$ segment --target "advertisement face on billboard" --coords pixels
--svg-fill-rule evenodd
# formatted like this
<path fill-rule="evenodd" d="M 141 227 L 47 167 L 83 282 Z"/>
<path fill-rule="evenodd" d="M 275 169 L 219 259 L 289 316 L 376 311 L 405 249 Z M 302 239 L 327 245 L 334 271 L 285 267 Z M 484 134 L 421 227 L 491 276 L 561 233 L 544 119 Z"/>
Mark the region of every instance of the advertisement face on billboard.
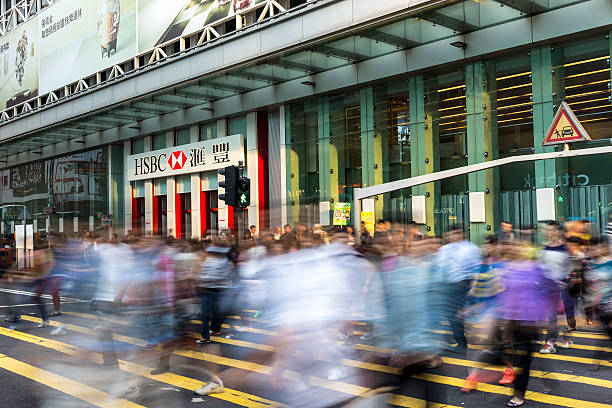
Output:
<path fill-rule="evenodd" d="M 181 0 L 170 1 L 166 0 L 139 0 L 138 10 L 139 16 L 139 31 L 138 35 L 139 45 L 139 52 L 144 52 L 156 46 L 184 35 L 192 33 L 202 28 L 206 25 L 230 16 L 247 9 L 265 0 L 203 0 L 199 1 Z"/>
<path fill-rule="evenodd" d="M 0 109 L 5 109 L 26 101 L 37 96 L 39 85 L 38 81 L 39 55 L 38 18 L 33 19 L 19 26 L 0 39 Z"/>
<path fill-rule="evenodd" d="M 137 52 L 137 0 L 93 0 L 85 2 L 81 0 L 63 0 L 40 12 L 38 19 L 40 50 L 40 85 L 41 93 L 47 93 L 107 67 L 133 57 Z"/>

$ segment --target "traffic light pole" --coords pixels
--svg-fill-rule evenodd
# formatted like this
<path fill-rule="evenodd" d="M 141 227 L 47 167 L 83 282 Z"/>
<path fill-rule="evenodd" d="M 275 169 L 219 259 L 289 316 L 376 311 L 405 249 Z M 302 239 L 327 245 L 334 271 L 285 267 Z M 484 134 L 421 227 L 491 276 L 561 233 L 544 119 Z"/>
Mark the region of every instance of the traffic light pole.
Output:
<path fill-rule="evenodd" d="M 238 243 L 242 244 L 244 239 L 243 235 L 245 228 L 244 210 L 250 205 L 250 179 L 244 176 L 244 169 L 243 162 L 240 160 L 238 166 L 232 165 L 218 170 L 218 174 L 224 176 L 224 180 L 219 182 L 219 187 L 224 189 L 224 193 L 219 195 L 219 200 L 224 201 L 227 206 L 233 207 L 237 223 Z"/>
<path fill-rule="evenodd" d="M 243 230 L 244 232 L 243 226 L 243 222 L 244 211 L 242 206 L 236 206 L 233 210 L 237 211 L 238 225 L 237 232 L 238 230 L 238 241 L 239 247 L 243 247 L 242 246 L 244 242 Z M 243 178 L 244 170 L 243 162 L 239 161 L 238 169 L 239 177 L 238 179 L 240 180 Z"/>

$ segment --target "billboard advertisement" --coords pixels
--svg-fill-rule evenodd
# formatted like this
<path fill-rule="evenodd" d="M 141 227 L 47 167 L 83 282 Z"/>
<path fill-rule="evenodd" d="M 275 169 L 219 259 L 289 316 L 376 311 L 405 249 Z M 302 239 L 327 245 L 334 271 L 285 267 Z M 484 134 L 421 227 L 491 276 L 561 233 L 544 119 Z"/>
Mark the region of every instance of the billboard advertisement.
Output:
<path fill-rule="evenodd" d="M 266 0 L 63 0 L 59 0 L 49 7 L 44 9 L 35 17 L 0 38 L 0 111 L 54 90 L 104 69 L 129 59 L 158 45 L 199 30 L 205 26 L 254 6 Z"/>
<path fill-rule="evenodd" d="M 40 85 L 41 93 L 47 93 L 93 73 L 135 56 L 137 52 L 137 0 L 62 0 L 38 14 L 40 47 Z"/>
<path fill-rule="evenodd" d="M 139 52 L 143 52 L 163 43 L 194 32 L 209 24 L 247 9 L 265 0 L 202 0 L 198 1 L 188 0 L 177 0 L 173 1 L 161 0 L 139 0 L 138 10 L 139 18 Z"/>
<path fill-rule="evenodd" d="M 33 18 L 0 38 L 0 109 L 3 110 L 38 96 L 39 80 L 39 43 L 37 18 Z"/>

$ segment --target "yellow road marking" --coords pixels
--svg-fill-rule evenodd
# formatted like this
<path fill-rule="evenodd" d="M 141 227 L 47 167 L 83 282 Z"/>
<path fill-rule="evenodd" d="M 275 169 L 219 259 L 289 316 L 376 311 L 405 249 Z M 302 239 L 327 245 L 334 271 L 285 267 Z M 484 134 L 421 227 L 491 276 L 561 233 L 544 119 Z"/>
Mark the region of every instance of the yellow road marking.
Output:
<path fill-rule="evenodd" d="M 177 350 L 175 354 L 190 358 L 242 369 L 267 375 L 271 374 L 271 367 L 260 364 L 243 361 L 201 352 L 186 350 Z M 590 407 L 599 408 L 612 408 L 612 405 L 601 404 L 569 398 L 532 392 L 528 392 L 525 398 L 537 401 L 566 406 L 574 408 Z M 370 390 L 355 385 L 336 381 L 331 381 L 315 377 L 310 377 L 310 384 L 354 395 L 360 395 Z M 610 387 L 610 382 L 606 380 L 601 380 L 587 377 L 582 379 L 577 376 L 572 376 L 555 373 L 548 374 L 543 372 L 536 371 L 535 376 L 543 378 L 555 378 L 570 381 L 580 382 L 600 386 Z M 344 365 L 395 374 L 400 373 L 396 368 L 353 360 L 343 359 Z M 426 380 L 448 385 L 459 387 L 463 386 L 464 380 L 452 377 L 437 375 L 427 375 Z M 508 388 L 483 383 L 479 388 L 482 391 L 499 394 L 510 395 Z M 566 356 L 541 355 L 545 358 L 563 357 L 572 361 L 591 363 L 590 359 Z M 300 374 L 287 371 L 283 377 L 293 379 Z M 414 406 L 414 404 L 401 405 L 399 406 Z M 612 364 L 601 360 L 602 363 Z M 448 362 L 453 361 L 447 358 Z M 224 339 L 229 343 L 229 339 Z M 456 362 L 461 362 L 458 358 Z"/>
<path fill-rule="evenodd" d="M 150 375 L 150 367 L 120 360 L 120 369 L 138 375 L 185 389 L 194 390 L 202 386 L 203 382 L 170 373 L 166 373 L 159 375 Z M 217 364 L 230 366 L 267 375 L 271 374 L 271 367 L 255 363 L 247 362 L 195 351 L 175 351 L 175 354 L 203 361 L 207 361 Z M 73 355 L 84 354 L 88 352 L 71 345 L 0 327 L 0 335 L 10 337 Z M 226 392 L 221 394 L 210 394 L 211 397 L 222 399 L 247 407 L 266 408 L 273 406 L 286 407 L 285 405 L 226 388 Z M 332 390 L 355 396 L 359 396 L 371 390 L 368 388 L 346 383 L 314 377 L 309 377 L 309 384 L 315 386 Z M 395 405 L 409 408 L 424 405 L 423 400 L 392 394 Z M 283 374 L 284 378 L 294 380 L 300 377 L 299 373 L 287 371 Z M 98 353 L 89 353 L 97 362 L 101 362 L 103 357 Z M 439 403 L 438 407 L 459 408 Z M 250 396 L 251 400 L 246 400 L 245 395 Z"/>
<path fill-rule="evenodd" d="M 98 364 L 102 364 L 102 357 L 100 353 L 92 352 L 84 350 L 72 345 L 36 336 L 26 333 L 0 327 L 0 335 L 31 343 L 40 346 L 55 350 L 73 356 L 78 356 L 87 357 Z M 159 375 L 150 375 L 151 368 L 140 364 L 119 360 L 120 369 L 127 372 L 188 390 L 193 391 L 207 383 L 201 381 L 171 373 L 166 373 Z M 286 405 L 278 402 L 272 401 L 236 390 L 226 388 L 224 393 L 208 395 L 211 397 L 231 402 L 245 407 L 252 408 L 286 407 Z"/>
<path fill-rule="evenodd" d="M 595 339 L 606 340 L 610 340 L 610 339 L 607 335 L 603 334 L 590 333 L 586 332 L 573 332 L 569 333 L 569 336 L 583 338 Z"/>
<path fill-rule="evenodd" d="M 531 400 L 544 403 L 558 405 L 573 408 L 612 408 L 610 404 L 599 403 L 546 394 L 532 391 L 527 391 L 525 395 L 525 399 Z M 430 374 L 415 375 L 415 377 L 442 384 L 450 385 L 456 387 L 462 387 L 464 384 L 464 380 L 456 378 Z M 513 389 L 485 383 L 478 383 L 477 390 L 485 392 L 506 395 L 510 396 L 513 395 Z"/>
<path fill-rule="evenodd" d="M 49 325 L 54 327 L 58 327 L 64 324 L 65 329 L 96 337 L 97 335 L 96 331 L 92 329 L 85 327 L 72 324 L 66 324 L 56 321 L 49 321 Z M 126 343 L 135 345 L 140 347 L 144 347 L 147 343 L 146 341 L 139 339 L 135 338 L 114 333 L 113 336 L 114 340 Z M 21 316 L 22 320 L 38 323 L 42 322 L 41 318 L 25 315 Z"/>
<path fill-rule="evenodd" d="M 37 382 L 98 407 L 102 407 L 107 408 L 111 407 L 122 408 L 144 408 L 143 406 L 120 398 L 115 400 L 107 393 L 73 380 L 34 366 L 25 363 L 0 353 L 0 368 L 30 379 Z"/>
<path fill-rule="evenodd" d="M 535 370 L 531 370 L 530 377 L 553 379 L 572 382 L 589 384 L 608 388 L 612 388 L 612 381 L 602 380 L 595 378 L 580 376 L 575 376 L 553 372 L 546 372 Z M 533 353 L 534 358 L 535 357 L 586 364 L 597 364 L 605 366 L 612 366 L 612 363 L 606 360 L 602 360 L 553 354 L 547 354 Z M 246 341 L 231 339 L 227 339 L 223 337 L 211 336 L 211 339 L 226 344 L 272 352 L 276 351 L 276 347 Z M 394 368 L 386 366 L 367 363 L 356 360 L 350 360 L 344 359 L 343 364 L 348 366 L 376 371 L 396 374 Z M 475 368 L 485 368 L 497 371 L 502 371 L 506 368 L 499 367 L 496 369 L 472 361 L 447 357 L 441 358 L 445 363 Z M 144 340 L 126 336 L 114 334 L 113 336 L 115 340 L 142 347 L 148 343 Z M 397 350 L 357 344 L 351 347 L 354 348 L 369 351 L 373 351 L 385 353 L 392 353 Z M 95 336 L 96 334 L 94 330 L 75 325 L 66 325 L 67 329 Z M 40 318 L 29 316 L 22 316 L 22 319 L 37 323 L 41 322 Z M 194 338 L 201 338 L 200 334 L 190 333 L 190 336 Z M 50 325 L 55 326 L 59 326 L 60 322 L 50 321 Z M 469 348 L 480 349 L 484 347 L 474 345 Z M 230 360 L 226 360 L 230 364 L 219 364 L 232 366 Z M 233 361 L 239 362 L 242 360 L 235 360 Z M 93 318 L 97 317 L 89 314 Z"/>
<path fill-rule="evenodd" d="M 83 318 L 92 319 L 98 319 L 98 317 L 94 315 L 90 314 L 81 313 L 75 312 L 62 312 L 62 315 L 69 315 Z M 112 323 L 121 325 L 126 326 L 132 326 L 133 324 L 125 320 L 108 318 L 107 320 Z"/>

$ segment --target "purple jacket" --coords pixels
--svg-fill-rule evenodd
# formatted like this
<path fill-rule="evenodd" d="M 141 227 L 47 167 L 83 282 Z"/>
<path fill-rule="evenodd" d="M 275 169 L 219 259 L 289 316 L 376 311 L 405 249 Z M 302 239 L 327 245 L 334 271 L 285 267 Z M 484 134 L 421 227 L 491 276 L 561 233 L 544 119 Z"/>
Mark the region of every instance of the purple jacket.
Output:
<path fill-rule="evenodd" d="M 554 282 L 546 276 L 544 269 L 535 261 L 522 260 L 520 261 L 508 262 L 501 268 L 504 270 L 503 281 L 506 289 L 500 295 L 500 317 L 507 320 L 512 320 L 532 322 L 545 321 L 549 318 L 547 315 L 552 306 L 553 296 L 557 288 Z"/>

